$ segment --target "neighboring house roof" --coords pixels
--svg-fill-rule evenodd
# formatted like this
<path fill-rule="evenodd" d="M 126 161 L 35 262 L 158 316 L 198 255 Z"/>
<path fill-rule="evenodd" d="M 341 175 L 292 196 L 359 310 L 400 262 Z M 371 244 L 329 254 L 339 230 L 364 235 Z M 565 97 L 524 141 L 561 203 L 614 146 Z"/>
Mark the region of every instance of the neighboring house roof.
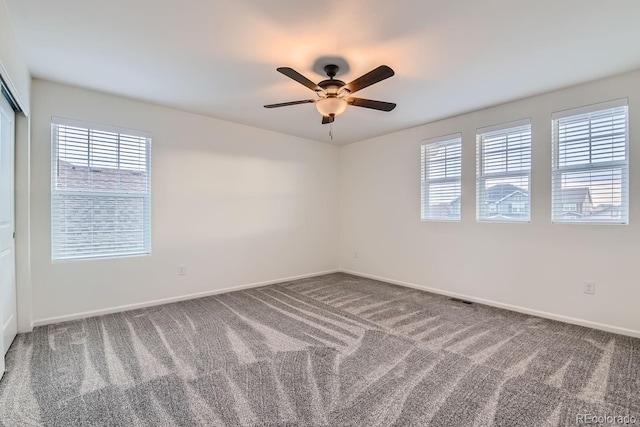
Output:
<path fill-rule="evenodd" d="M 500 202 L 518 193 L 528 197 L 528 192 L 520 187 L 510 184 L 498 184 L 493 186 L 492 186 L 487 189 L 487 202 L 496 203 Z M 456 203 L 460 203 L 460 197 L 455 197 L 457 198 L 448 203 L 452 205 Z"/>
<path fill-rule="evenodd" d="M 517 186 L 510 184 L 498 184 L 488 188 L 486 198 L 487 202 L 494 203 L 499 203 L 517 194 L 521 194 L 527 197 L 529 196 L 527 191 Z M 563 188 L 561 194 L 561 203 L 571 203 L 580 204 L 586 202 L 591 203 L 592 201 L 589 187 L 576 187 L 574 188 Z M 442 205 L 452 205 L 456 203 L 460 203 L 460 196 L 448 203 L 442 203 Z M 609 208 L 611 206 L 601 205 L 602 211 L 605 207 Z"/>
<path fill-rule="evenodd" d="M 507 215 L 500 213 L 496 213 L 494 214 L 489 214 L 485 217 L 491 219 L 499 219 L 510 220 L 522 218 L 528 218 L 528 214 L 526 213 L 512 213 Z"/>
<path fill-rule="evenodd" d="M 451 202 L 445 202 L 430 206 L 430 210 L 431 214 L 443 216 L 451 215 L 453 212 L 454 214 L 453 210 L 454 204 Z"/>
<path fill-rule="evenodd" d="M 505 199 L 510 197 L 516 193 L 520 193 L 528 197 L 528 192 L 520 187 L 510 184 L 497 184 L 488 188 L 486 192 L 486 198 L 487 202 L 493 203 L 497 203 Z"/>
<path fill-rule="evenodd" d="M 524 196 L 528 198 L 528 193 L 524 192 L 526 191 L 516 190 L 518 191 L 513 192 L 499 200 L 494 203 L 498 204 L 501 203 L 519 194 Z"/>
<path fill-rule="evenodd" d="M 147 176 L 146 171 L 127 169 L 120 169 L 104 167 L 91 167 L 84 165 L 77 165 L 64 160 L 59 160 L 58 169 L 58 182 L 61 187 L 72 188 L 83 190 L 116 191 L 129 192 L 138 192 L 147 190 Z"/>
<path fill-rule="evenodd" d="M 618 206 L 610 204 L 605 204 L 597 206 L 591 213 L 592 216 L 599 215 L 607 215 L 605 214 L 611 215 L 620 214 L 621 208 L 622 210 L 621 206 Z"/>
<path fill-rule="evenodd" d="M 609 204 L 601 204 L 597 206 L 596 206 L 594 210 L 595 211 L 601 211 L 615 209 L 620 209 L 620 207 L 619 205 Z"/>
<path fill-rule="evenodd" d="M 580 204 L 586 201 L 591 203 L 591 196 L 590 191 L 588 187 L 577 187 L 573 188 L 563 188 L 561 192 L 561 204 L 569 204 L 571 203 L 576 204 Z"/>

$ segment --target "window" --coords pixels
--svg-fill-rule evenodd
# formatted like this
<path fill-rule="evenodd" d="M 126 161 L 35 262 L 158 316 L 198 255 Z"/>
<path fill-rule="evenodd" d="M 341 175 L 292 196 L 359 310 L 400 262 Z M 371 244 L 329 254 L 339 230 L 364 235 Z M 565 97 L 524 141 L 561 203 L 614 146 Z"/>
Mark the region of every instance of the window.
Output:
<path fill-rule="evenodd" d="M 552 115 L 553 135 L 552 222 L 628 224 L 628 113 L 627 100 L 625 99 L 556 113 Z"/>
<path fill-rule="evenodd" d="M 514 213 L 525 213 L 526 211 L 526 203 L 513 203 L 511 206 L 511 212 Z"/>
<path fill-rule="evenodd" d="M 528 222 L 530 218 L 530 186 L 531 164 L 531 126 L 529 118 L 521 121 L 478 129 L 477 134 L 477 221 L 513 221 Z"/>
<path fill-rule="evenodd" d="M 52 260 L 63 261 L 147 254 L 151 253 L 151 167 L 150 163 L 151 137 L 148 133 L 96 125 L 54 117 L 52 121 Z"/>
<path fill-rule="evenodd" d="M 461 134 L 456 134 L 425 141 L 421 147 L 422 179 L 421 220 L 444 220 L 459 221 L 461 217 L 460 205 L 461 201 Z"/>

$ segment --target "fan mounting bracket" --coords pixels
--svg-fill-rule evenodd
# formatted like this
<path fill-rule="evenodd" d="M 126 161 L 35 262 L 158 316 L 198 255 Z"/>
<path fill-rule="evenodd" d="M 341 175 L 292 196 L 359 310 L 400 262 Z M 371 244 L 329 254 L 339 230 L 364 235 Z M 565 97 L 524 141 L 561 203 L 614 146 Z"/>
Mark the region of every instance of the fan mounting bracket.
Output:
<path fill-rule="evenodd" d="M 339 67 L 337 65 L 333 64 L 329 64 L 324 66 L 324 70 L 327 75 L 330 79 L 332 79 L 336 76 L 339 71 Z"/>

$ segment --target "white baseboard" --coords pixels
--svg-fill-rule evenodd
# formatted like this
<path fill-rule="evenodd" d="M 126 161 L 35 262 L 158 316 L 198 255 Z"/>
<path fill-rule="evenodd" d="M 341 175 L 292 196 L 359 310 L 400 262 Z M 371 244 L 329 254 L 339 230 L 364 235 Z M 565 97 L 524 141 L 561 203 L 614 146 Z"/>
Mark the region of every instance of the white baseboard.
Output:
<path fill-rule="evenodd" d="M 544 318 L 610 332 L 631 337 L 640 338 L 640 331 L 614 326 L 547 312 L 527 308 L 471 296 L 415 284 L 359 272 L 343 269 L 338 270 L 344 273 L 398 285 L 452 297 L 466 300 L 490 306 Z"/>
<path fill-rule="evenodd" d="M 37 320 L 33 322 L 33 327 L 41 326 L 85 318 L 126 311 L 204 297 L 208 296 L 284 282 L 339 272 L 372 279 L 397 285 L 480 303 L 486 305 L 535 316 L 563 322 L 619 334 L 633 337 L 640 338 L 640 331 L 600 323 L 513 305 L 429 287 L 379 276 L 343 269 L 336 269 L 295 276 L 235 286 L 225 288 L 173 297 L 126 305 Z"/>
<path fill-rule="evenodd" d="M 233 286 L 225 288 L 161 299 L 95 310 L 48 318 L 37 320 L 32 323 L 33 327 L 41 326 L 92 317 L 142 308 L 182 301 L 235 291 L 259 287 L 284 282 L 329 274 L 339 272 L 338 269 L 324 271 L 300 275 L 241 285 Z"/>

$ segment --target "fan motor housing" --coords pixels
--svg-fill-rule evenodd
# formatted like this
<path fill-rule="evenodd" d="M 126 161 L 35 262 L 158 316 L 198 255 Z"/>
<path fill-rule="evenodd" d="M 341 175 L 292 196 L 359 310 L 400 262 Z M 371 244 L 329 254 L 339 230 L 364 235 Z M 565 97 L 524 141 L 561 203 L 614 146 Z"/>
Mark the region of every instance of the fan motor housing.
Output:
<path fill-rule="evenodd" d="M 340 80 L 330 79 L 329 80 L 325 80 L 318 83 L 318 86 L 330 94 L 333 93 L 337 93 L 339 89 L 346 85 L 346 83 Z"/>

